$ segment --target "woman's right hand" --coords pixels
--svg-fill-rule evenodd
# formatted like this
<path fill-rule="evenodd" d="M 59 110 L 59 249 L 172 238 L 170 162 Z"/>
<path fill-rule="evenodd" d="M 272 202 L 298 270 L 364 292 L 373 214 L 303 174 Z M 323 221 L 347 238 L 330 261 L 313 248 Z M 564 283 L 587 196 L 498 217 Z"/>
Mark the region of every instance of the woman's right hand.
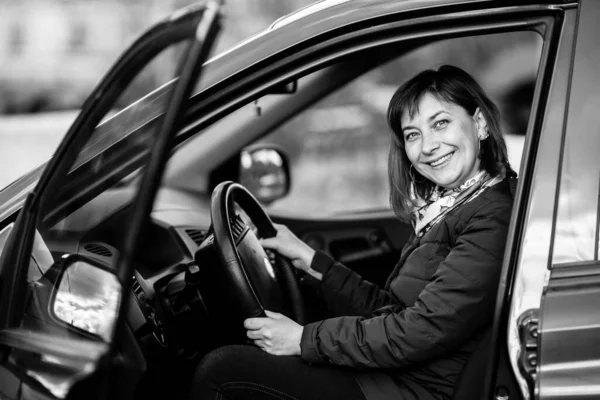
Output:
<path fill-rule="evenodd" d="M 273 250 L 277 252 L 281 255 L 289 259 L 295 267 L 305 272 L 310 273 L 310 266 L 316 250 L 313 249 L 301 240 L 284 225 L 278 224 L 273 224 L 277 232 L 276 236 L 271 238 L 265 238 L 260 240 L 261 245 L 265 248 Z"/>

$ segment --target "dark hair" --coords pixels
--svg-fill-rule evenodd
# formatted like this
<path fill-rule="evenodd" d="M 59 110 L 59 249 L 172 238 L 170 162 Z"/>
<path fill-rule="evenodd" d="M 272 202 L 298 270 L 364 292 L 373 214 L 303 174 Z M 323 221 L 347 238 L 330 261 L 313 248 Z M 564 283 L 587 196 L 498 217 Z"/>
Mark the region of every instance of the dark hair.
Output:
<path fill-rule="evenodd" d="M 460 106 L 472 116 L 479 107 L 485 118 L 489 131 L 489 138 L 482 141 L 480 155 L 482 168 L 486 170 L 490 175 L 495 176 L 505 171 L 509 174 L 513 174 L 508 161 L 506 145 L 500 129 L 500 115 L 497 107 L 488 97 L 480 86 L 468 73 L 461 69 L 450 65 L 445 65 L 435 70 L 431 69 L 423 71 L 405 83 L 394 93 L 388 108 L 387 117 L 392 133 L 389 156 L 388 175 L 390 190 L 390 203 L 393 210 L 398 217 L 405 222 L 409 222 L 411 218 L 411 210 L 415 206 L 410 196 L 411 170 L 411 164 L 405 152 L 405 146 L 401 123 L 402 114 L 406 110 L 412 119 L 417 112 L 420 100 L 426 94 L 430 94 L 440 100 Z M 414 177 L 416 195 L 427 200 L 437 185 L 425 178 L 412 167 L 412 173 Z"/>

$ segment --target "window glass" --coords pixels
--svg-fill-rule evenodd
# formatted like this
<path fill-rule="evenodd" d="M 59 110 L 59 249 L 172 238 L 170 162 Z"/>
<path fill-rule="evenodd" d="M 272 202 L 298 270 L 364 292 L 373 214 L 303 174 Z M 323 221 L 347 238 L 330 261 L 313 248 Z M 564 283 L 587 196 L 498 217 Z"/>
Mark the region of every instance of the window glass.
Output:
<path fill-rule="evenodd" d="M 556 264 L 598 260 L 600 211 L 600 165 L 598 154 L 600 147 L 600 115 L 597 111 L 600 107 L 600 86 L 596 67 L 600 61 L 600 54 L 597 50 L 597 38 L 585 33 L 584 24 L 579 27 L 584 33 L 578 36 L 573 66 L 571 86 L 569 97 L 567 120 L 562 157 L 559 194 L 552 262 Z M 585 23 L 595 23 L 589 20 Z"/>
<path fill-rule="evenodd" d="M 143 68 L 123 92 L 100 124 L 96 128 L 79 154 L 69 173 L 65 178 L 64 187 L 75 186 L 77 182 L 89 182 L 112 173 L 115 166 L 127 159 L 131 160 L 149 154 L 154 137 L 157 133 L 161 118 L 166 109 L 170 92 L 173 86 L 167 84 L 175 78 L 175 68 L 182 52 L 185 48 L 186 41 L 165 49 Z M 118 191 L 125 192 L 131 197 L 134 192 L 132 187 L 127 188 L 127 184 L 135 174 L 134 172 L 118 182 Z M 92 220 L 96 219 L 88 216 Z"/>
<path fill-rule="evenodd" d="M 429 44 L 374 69 L 351 82 L 301 113 L 275 131 L 261 142 L 281 145 L 290 157 L 292 181 L 290 195 L 267 206 L 272 211 L 306 215 L 328 215 L 389 209 L 387 171 L 387 156 L 389 145 L 389 130 L 386 119 L 387 105 L 398 86 L 422 70 L 447 64 L 458 66 L 471 73 L 501 110 L 503 128 L 506 138 L 511 165 L 515 171 L 519 171 L 524 138 L 527 126 L 542 43 L 540 35 L 528 31 L 452 39 Z"/>

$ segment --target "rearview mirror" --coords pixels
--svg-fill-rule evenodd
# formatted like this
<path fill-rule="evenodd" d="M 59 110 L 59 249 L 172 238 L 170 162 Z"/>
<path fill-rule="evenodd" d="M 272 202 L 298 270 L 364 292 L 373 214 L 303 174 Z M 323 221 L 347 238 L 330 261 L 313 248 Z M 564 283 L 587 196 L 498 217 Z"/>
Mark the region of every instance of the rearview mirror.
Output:
<path fill-rule="evenodd" d="M 271 146 L 266 146 L 261 145 L 245 148 L 241 153 L 240 166 L 239 183 L 245 187 L 263 204 L 269 204 L 276 200 L 283 198 L 288 194 L 290 186 L 289 164 L 287 159 L 282 150 Z"/>
<path fill-rule="evenodd" d="M 100 337 L 105 341 L 109 342 L 117 320 L 119 306 L 121 298 L 121 286 L 114 272 L 81 257 L 68 256 L 72 258 L 67 262 L 57 285 L 57 289 L 51 309 L 57 319 L 67 324 Z"/>

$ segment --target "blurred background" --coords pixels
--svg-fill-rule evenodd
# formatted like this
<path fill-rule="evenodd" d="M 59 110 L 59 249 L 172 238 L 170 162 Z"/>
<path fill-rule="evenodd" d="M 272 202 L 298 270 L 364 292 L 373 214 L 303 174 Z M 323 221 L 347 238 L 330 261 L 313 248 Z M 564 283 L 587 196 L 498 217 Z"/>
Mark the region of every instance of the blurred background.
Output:
<path fill-rule="evenodd" d="M 282 126 L 264 140 L 285 146 L 291 158 L 294 195 L 271 206 L 275 209 L 303 211 L 314 210 L 330 213 L 387 207 L 388 190 L 386 176 L 389 133 L 385 118 L 387 103 L 398 85 L 423 69 L 450 63 L 464 68 L 476 78 L 501 109 L 513 168 L 518 171 L 541 47 L 541 38 L 534 31 L 454 39 L 425 46 L 367 74 Z M 194 2 L 187 0 L 0 0 L 0 176 L 0 189 L 50 157 L 87 96 L 120 54 L 145 30 L 177 9 Z M 312 0 L 240 0 L 227 2 L 225 25 L 217 45 L 217 53 L 267 27 L 279 17 L 310 4 Z M 155 64 L 131 92 L 132 100 L 161 85 L 177 60 L 174 52 L 172 58 Z M 333 160 L 330 148 L 345 148 Z M 323 170 L 329 171 L 326 178 L 314 179 Z"/>
<path fill-rule="evenodd" d="M 189 0 L 0 0 L 0 159 L 2 163 L 0 170 L 0 189 L 50 157 L 76 115 L 81 104 L 120 54 L 142 33 L 154 23 L 170 15 L 173 11 L 196 2 Z M 276 19 L 297 9 L 310 4 L 311 0 L 246 0 L 231 2 L 227 5 L 225 25 L 217 46 L 217 53 L 267 27 Z M 164 70 L 172 70 L 171 66 L 157 63 L 152 74 L 145 77 L 148 90 L 139 87 L 140 94 L 156 87 L 156 82 L 163 82 Z"/>

